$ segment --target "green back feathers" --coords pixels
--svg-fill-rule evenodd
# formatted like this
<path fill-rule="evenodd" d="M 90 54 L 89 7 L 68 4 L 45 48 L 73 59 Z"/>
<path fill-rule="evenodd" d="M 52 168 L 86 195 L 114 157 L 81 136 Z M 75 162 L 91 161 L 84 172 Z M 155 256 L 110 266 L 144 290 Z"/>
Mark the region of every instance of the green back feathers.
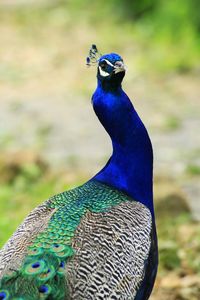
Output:
<path fill-rule="evenodd" d="M 65 267 L 69 259 L 73 256 L 75 252 L 72 247 L 72 243 L 75 232 L 82 218 L 87 211 L 96 212 L 104 212 L 113 206 L 119 204 L 123 201 L 130 200 L 124 194 L 98 182 L 94 181 L 90 181 L 82 186 L 77 188 L 57 195 L 49 199 L 45 204 L 49 208 L 55 209 L 55 213 L 51 217 L 49 221 L 48 226 L 45 230 L 41 232 L 33 239 L 31 244 L 20 268 L 16 270 L 11 269 L 9 273 L 5 275 L 0 282 L 0 300 L 22 300 L 45 299 L 58 300 L 65 299 L 67 295 L 67 287 L 66 282 L 67 276 Z"/>

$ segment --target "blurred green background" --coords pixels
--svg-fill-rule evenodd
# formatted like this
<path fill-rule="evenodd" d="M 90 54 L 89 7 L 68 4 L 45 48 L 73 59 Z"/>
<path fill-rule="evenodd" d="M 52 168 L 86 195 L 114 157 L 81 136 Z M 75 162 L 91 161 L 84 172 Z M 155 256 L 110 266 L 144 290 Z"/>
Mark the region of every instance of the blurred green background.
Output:
<path fill-rule="evenodd" d="M 96 69 L 92 67 L 87 69 L 85 65 L 85 59 L 91 44 L 96 43 L 101 53 L 116 52 L 123 56 L 128 69 L 124 82 L 124 88 L 130 97 L 148 129 L 154 146 L 155 165 L 154 170 L 155 177 L 154 188 L 160 256 L 159 272 L 151 300 L 195 300 L 200 298 L 200 186 L 200 137 L 198 131 L 200 127 L 200 2 L 196 0 L 134 0 L 85 1 L 77 0 L 62 1 L 0 0 L 0 33 L 1 39 L 0 56 L 1 60 L 0 67 L 0 204 L 1 217 L 0 222 L 0 245 L 1 247 L 31 209 L 52 195 L 84 182 L 104 165 L 111 151 L 109 140 L 94 114 L 90 102 L 91 95 L 96 85 Z"/>

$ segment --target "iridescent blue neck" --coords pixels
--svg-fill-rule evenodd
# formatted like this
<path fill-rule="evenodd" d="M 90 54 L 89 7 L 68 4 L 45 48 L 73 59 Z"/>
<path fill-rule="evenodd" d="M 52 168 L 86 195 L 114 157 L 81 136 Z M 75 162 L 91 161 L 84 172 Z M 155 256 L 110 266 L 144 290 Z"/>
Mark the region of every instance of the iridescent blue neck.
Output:
<path fill-rule="evenodd" d="M 128 97 L 122 89 L 120 85 L 110 89 L 106 88 L 99 80 L 98 85 L 92 99 L 94 109 L 100 121 L 110 136 L 112 141 L 113 149 L 113 154 L 105 166 L 93 179 L 112 186 L 126 193 L 135 200 L 140 202 L 147 206 L 151 211 L 152 215 L 154 215 L 153 202 L 152 181 L 153 165 L 153 157 L 152 146 L 147 131 Z"/>

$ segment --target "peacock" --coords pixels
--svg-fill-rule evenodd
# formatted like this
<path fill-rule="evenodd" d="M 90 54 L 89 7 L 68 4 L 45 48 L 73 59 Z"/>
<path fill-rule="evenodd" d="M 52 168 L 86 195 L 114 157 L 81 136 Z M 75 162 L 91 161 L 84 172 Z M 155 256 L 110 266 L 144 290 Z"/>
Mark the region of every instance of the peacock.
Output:
<path fill-rule="evenodd" d="M 0 252 L 0 300 L 70 300 L 119 300 L 145 300 L 149 299 L 154 283 L 157 271 L 158 259 L 157 240 L 153 200 L 153 154 L 151 142 L 147 131 L 133 105 L 122 88 L 122 81 L 126 71 L 122 57 L 115 53 L 101 55 L 98 51 L 96 46 L 92 45 L 87 58 L 87 65 L 97 65 L 97 87 L 92 97 L 92 102 L 95 113 L 110 137 L 112 142 L 113 152 L 110 158 L 102 170 L 84 184 L 73 189 L 65 191 L 50 198 L 31 212 L 4 246 Z"/>

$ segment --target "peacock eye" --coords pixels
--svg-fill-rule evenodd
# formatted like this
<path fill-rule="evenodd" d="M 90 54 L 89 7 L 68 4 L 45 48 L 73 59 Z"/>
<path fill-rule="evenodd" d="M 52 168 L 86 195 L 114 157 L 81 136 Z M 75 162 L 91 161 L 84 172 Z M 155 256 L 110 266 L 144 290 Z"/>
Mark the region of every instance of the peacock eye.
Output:
<path fill-rule="evenodd" d="M 106 62 L 101 62 L 100 65 L 101 69 L 104 70 L 105 70 L 107 65 Z"/>

